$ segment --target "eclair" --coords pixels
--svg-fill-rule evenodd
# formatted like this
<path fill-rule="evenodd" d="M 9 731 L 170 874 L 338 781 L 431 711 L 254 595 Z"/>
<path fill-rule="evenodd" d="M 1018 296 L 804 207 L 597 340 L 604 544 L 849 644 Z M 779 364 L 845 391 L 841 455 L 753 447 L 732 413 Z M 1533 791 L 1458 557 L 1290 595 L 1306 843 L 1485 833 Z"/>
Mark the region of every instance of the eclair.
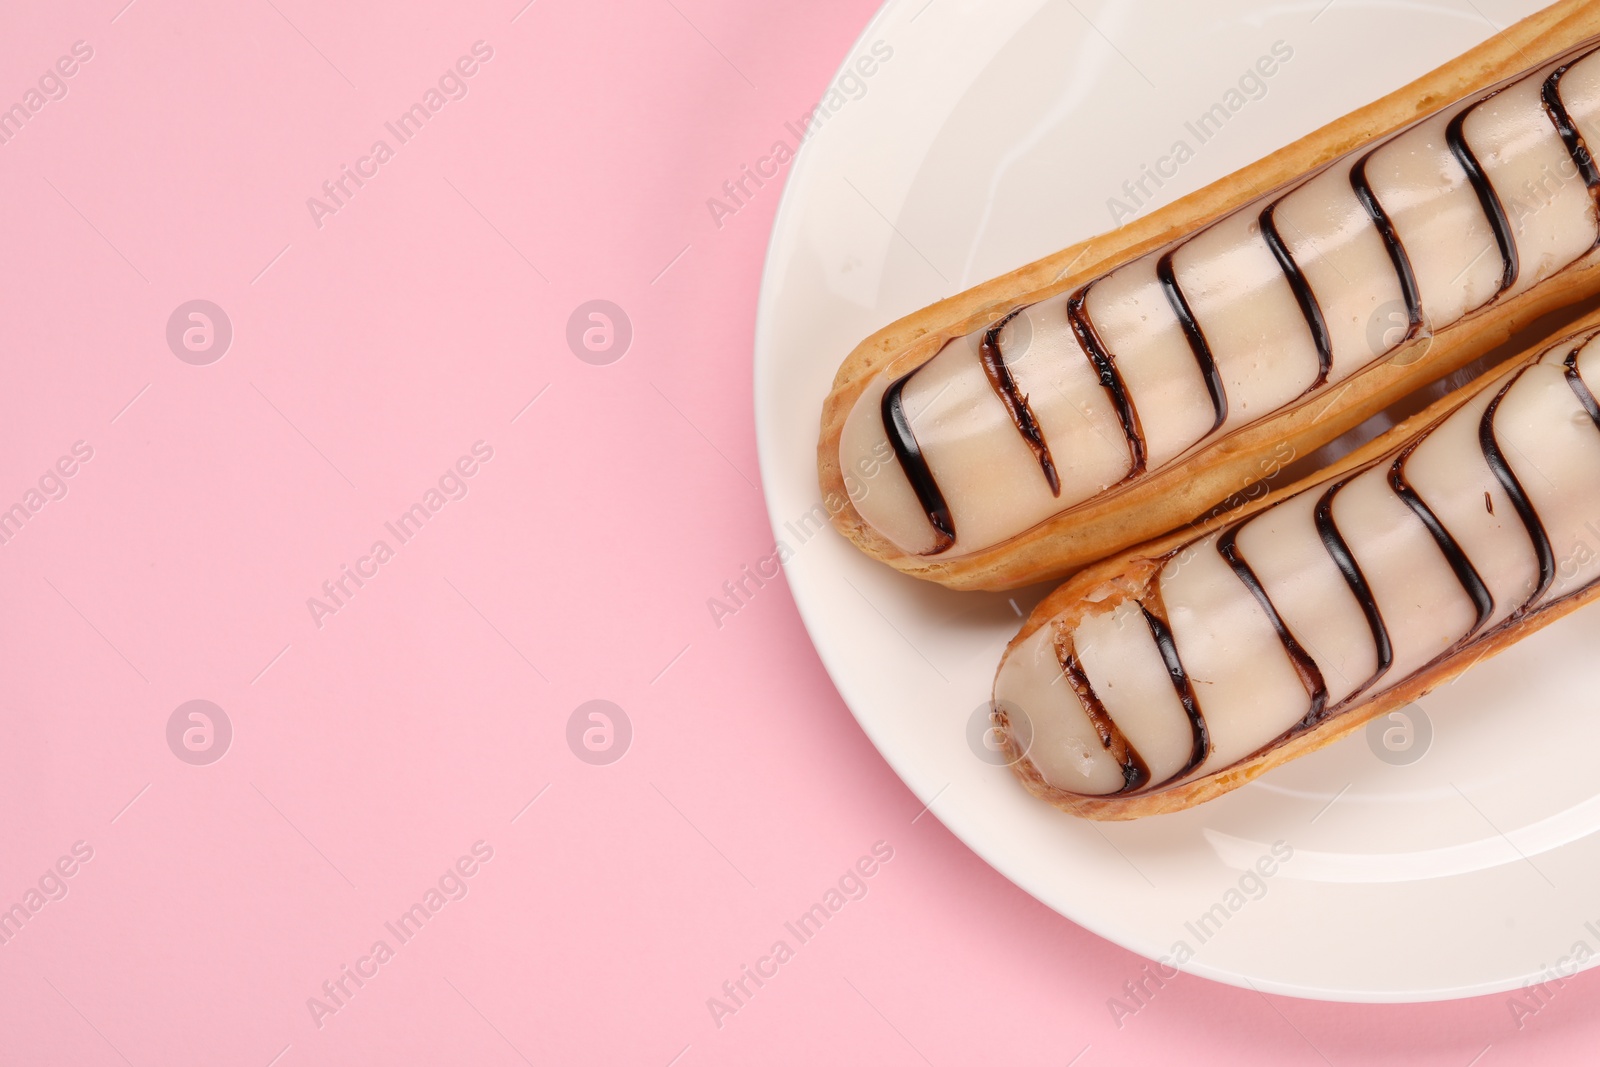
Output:
<path fill-rule="evenodd" d="M 1483 376 L 1305 481 L 1079 572 L 1039 605 L 1004 652 L 992 692 L 995 724 L 1014 770 L 1032 792 L 1075 814 L 1101 819 L 1127 819 L 1185 808 L 1238 787 L 1272 767 L 1330 742 L 1376 716 L 1408 703 L 1483 658 L 1594 598 L 1600 583 L 1600 323 L 1600 313 L 1584 320 L 1578 333 Z"/>
<path fill-rule="evenodd" d="M 1600 148 L 1600 5 L 1562 1 L 1393 94 L 1150 216 L 967 291 L 890 325 L 857 347 L 842 365 L 825 405 L 818 453 L 821 489 L 839 529 L 866 553 L 910 574 L 957 588 L 1005 589 L 1069 574 L 1083 565 L 1175 528 L 1263 477 L 1285 452 L 1308 453 L 1410 392 L 1483 354 L 1547 311 L 1600 291 L 1600 172 L 1590 147 Z"/>

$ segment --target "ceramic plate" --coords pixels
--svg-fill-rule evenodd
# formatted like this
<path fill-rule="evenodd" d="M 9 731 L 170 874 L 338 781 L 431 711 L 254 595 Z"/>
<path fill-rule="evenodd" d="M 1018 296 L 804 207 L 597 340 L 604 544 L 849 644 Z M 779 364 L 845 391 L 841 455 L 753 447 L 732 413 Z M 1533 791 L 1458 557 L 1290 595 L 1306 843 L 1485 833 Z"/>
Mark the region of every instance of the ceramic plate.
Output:
<path fill-rule="evenodd" d="M 1127 948 L 1208 978 L 1290 995 L 1356 1001 L 1426 1001 L 1499 991 L 1600 959 L 1600 657 L 1600 610 L 1578 611 L 1390 719 L 1194 810 L 1120 825 L 1075 820 L 1028 796 L 983 744 L 984 709 L 1000 651 L 1044 589 L 1003 595 L 946 592 L 869 561 L 819 520 L 815 449 L 820 406 L 839 362 L 860 339 L 901 315 L 1178 198 L 1448 60 L 1539 5 L 1343 0 L 1300 2 L 1109 0 L 908 0 L 887 5 L 846 58 L 792 166 L 769 252 L 757 328 L 755 397 L 761 464 L 775 536 L 786 549 L 788 580 L 819 655 L 853 713 L 891 767 L 952 831 L 1010 880 L 1066 917 Z M 797 123 L 772 133 L 792 147 Z M 1228 119 L 1198 124 L 1219 103 Z"/>

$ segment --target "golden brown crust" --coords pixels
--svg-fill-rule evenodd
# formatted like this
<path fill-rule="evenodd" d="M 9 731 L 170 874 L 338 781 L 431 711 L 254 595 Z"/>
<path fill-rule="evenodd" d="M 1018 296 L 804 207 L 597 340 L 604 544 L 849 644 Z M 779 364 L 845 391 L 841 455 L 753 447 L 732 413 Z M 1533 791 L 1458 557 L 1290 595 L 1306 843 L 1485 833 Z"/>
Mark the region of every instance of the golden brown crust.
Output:
<path fill-rule="evenodd" d="M 1025 755 L 997 707 L 1009 762 L 1030 792 L 1073 814 L 1099 820 L 1123 820 L 1180 810 L 1227 793 L 1275 767 L 1343 737 L 1375 717 L 1409 704 L 1477 663 L 1600 596 L 1599 582 L 1466 646 L 1392 688 L 1341 711 L 1315 727 L 1219 771 L 1171 789 L 1124 797 L 1088 797 L 1069 793 L 1049 785 Z M 1036 606 L 1001 658 L 1059 613 L 1069 627 L 1089 611 L 1102 611 L 1146 592 L 1159 573 L 1161 560 L 1188 543 L 1263 510 L 1286 497 L 1360 467 L 1396 449 L 1398 445 L 1467 403 L 1499 376 L 1499 370 L 1484 375 L 1473 385 L 1450 394 L 1333 464 L 1303 480 L 1080 571 Z M 1600 311 L 1577 322 L 1563 336 L 1600 330 Z M 1553 338 L 1502 364 L 1502 370 L 1546 351 L 1557 342 Z"/>
<path fill-rule="evenodd" d="M 858 345 L 840 367 L 823 409 L 817 462 L 822 495 L 838 529 L 865 552 L 903 572 L 959 589 L 1008 589 L 1065 575 L 1091 561 L 1169 530 L 1260 479 L 1281 442 L 1303 455 L 1419 387 L 1488 352 L 1541 315 L 1600 291 L 1600 262 L 1593 254 L 1529 291 L 1402 347 L 1382 363 L 1363 370 L 1334 390 L 1203 447 L 1185 459 L 1068 510 L 995 547 L 954 558 L 905 554 L 869 526 L 849 501 L 839 457 L 840 439 L 848 413 L 873 377 L 891 365 L 907 370 L 929 359 L 950 339 L 982 327 L 1017 304 L 1035 302 L 1080 286 L 1346 154 L 1434 112 L 1445 105 L 1536 66 L 1600 32 L 1600 4 L 1563 0 L 1527 18 L 1417 81 L 1160 210 L 932 305 L 885 327 Z"/>

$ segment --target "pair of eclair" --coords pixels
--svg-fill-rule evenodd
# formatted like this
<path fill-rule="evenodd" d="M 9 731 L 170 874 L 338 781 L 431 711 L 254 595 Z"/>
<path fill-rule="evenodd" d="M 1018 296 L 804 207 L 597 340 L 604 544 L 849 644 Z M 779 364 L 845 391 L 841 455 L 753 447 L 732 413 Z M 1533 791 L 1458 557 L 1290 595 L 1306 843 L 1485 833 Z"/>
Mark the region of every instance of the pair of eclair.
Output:
<path fill-rule="evenodd" d="M 1600 585 L 1600 411 L 1600 316 L 1539 344 L 1304 481 L 1230 509 L 1216 507 L 1276 469 L 1283 455 L 1305 455 L 1421 387 L 1484 355 L 1538 316 L 1600 292 L 1600 89 L 1600 7 L 1568 0 L 1534 15 L 1409 86 L 1144 219 L 934 305 L 878 332 L 847 358 L 824 407 L 818 466 L 825 497 L 864 477 L 835 525 L 865 552 L 903 572 L 960 589 L 1002 589 L 1073 575 L 1035 610 L 1005 652 L 994 684 L 993 711 L 1018 776 L 1035 793 L 1078 815 L 1124 819 L 1190 806 L 1350 731 L 1589 599 Z"/>

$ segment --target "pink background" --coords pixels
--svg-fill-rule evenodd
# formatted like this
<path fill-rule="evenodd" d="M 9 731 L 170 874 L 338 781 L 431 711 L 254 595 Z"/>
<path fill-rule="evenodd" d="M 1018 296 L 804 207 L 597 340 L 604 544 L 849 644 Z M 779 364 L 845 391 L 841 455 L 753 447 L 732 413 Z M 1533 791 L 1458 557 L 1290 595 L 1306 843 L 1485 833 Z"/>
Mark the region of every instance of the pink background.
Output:
<path fill-rule="evenodd" d="M 1577 1060 L 1593 1046 L 1599 974 L 1574 978 L 1519 1029 L 1508 998 L 1381 1009 L 1288 1000 L 1179 976 L 1119 1025 L 1107 1005 L 1144 962 L 1046 910 L 980 862 L 910 795 L 871 748 L 821 669 L 780 579 L 718 628 L 706 601 L 773 550 L 757 477 L 750 397 L 750 338 L 776 183 L 718 229 L 704 203 L 820 95 L 877 0 L 769 6 L 716 0 L 319 5 L 300 0 L 96 0 L 11 11 L 0 47 L 0 106 L 23 96 L 80 39 L 94 54 L 0 149 L 7 382 L 0 400 L 0 507 L 37 507 L 0 548 L 4 706 L 0 767 L 0 909 L 54 894 L 0 943 L 0 1064 L 867 1063 L 1482 1063 Z M 568 316 L 591 299 L 614 300 L 632 321 L 632 347 L 609 366 L 581 362 L 566 344 Z M 220 361 L 192 366 L 168 349 L 168 316 L 197 297 L 222 307 L 235 335 Z M 589 699 L 615 701 L 633 727 L 624 759 L 591 766 L 568 747 L 568 717 Z M 220 705 L 234 732 L 225 756 L 206 766 L 179 760 L 166 735 L 175 708 L 197 698 Z M 807 945 L 784 930 L 880 841 L 894 854 Z M 494 54 L 405 145 L 384 130 L 481 39 Z M 494 453 L 408 544 L 385 530 L 481 440 Z M 491 854 L 409 942 L 386 929 L 480 841 Z M 320 228 L 305 203 L 382 138 L 396 151 Z M 319 627 L 306 602 L 382 538 L 396 552 Z M 783 938 L 798 950 L 735 1013 L 715 1020 L 706 1002 Z M 377 967 L 347 998 L 322 992 L 347 966 Z M 94 453 L 65 480 L 45 476 L 80 440 Z M 360 964 L 381 938 L 394 958 Z"/>

